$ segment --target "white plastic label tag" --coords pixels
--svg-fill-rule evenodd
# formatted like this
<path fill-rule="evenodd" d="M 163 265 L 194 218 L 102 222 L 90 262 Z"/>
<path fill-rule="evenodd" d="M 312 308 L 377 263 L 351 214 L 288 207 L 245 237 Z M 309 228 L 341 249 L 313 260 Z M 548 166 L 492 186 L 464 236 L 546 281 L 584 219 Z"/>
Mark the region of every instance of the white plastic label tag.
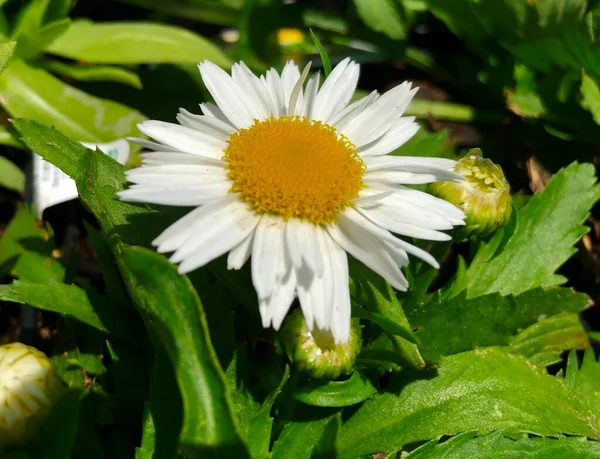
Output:
<path fill-rule="evenodd" d="M 41 219 L 44 210 L 57 204 L 78 198 L 78 194 L 75 181 L 62 172 L 62 171 L 36 154 L 33 154 L 33 205 L 36 210 L 38 218 Z M 100 144 L 88 143 L 80 142 L 86 147 L 94 150 L 96 147 L 106 154 L 120 163 L 125 164 L 129 158 L 130 148 L 128 141 L 124 139 L 120 139 L 113 142 Z"/>

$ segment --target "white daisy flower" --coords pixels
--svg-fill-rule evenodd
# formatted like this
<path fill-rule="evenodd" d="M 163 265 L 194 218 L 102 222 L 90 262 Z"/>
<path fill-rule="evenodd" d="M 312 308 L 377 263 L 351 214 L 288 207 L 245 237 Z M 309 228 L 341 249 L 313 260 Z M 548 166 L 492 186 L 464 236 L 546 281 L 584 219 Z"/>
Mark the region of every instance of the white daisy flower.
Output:
<path fill-rule="evenodd" d="M 179 264 L 179 273 L 187 273 L 228 252 L 228 269 L 239 269 L 251 258 L 252 279 L 258 298 L 263 326 L 278 329 L 296 296 L 309 327 L 330 330 L 338 344 L 349 340 L 351 313 L 347 254 L 354 256 L 400 291 L 409 286 L 400 268 L 408 264 L 408 253 L 438 267 L 432 255 L 392 234 L 435 241 L 450 240 L 443 231 L 463 224 L 464 214 L 450 203 L 405 186 L 462 179 L 452 171 L 456 161 L 438 158 L 387 156 L 414 135 L 418 129 L 413 117 L 401 117 L 416 91 L 408 81 L 381 95 L 376 92 L 349 104 L 357 85 L 360 65 L 347 59 L 338 64 L 319 89 L 319 74 L 312 75 L 305 87 L 309 66 L 301 74 L 297 65 L 288 61 L 280 75 L 273 69 L 257 78 L 244 63 L 234 64 L 230 75 L 210 61 L 199 64 L 200 73 L 216 104 L 201 103 L 202 116 L 181 109 L 176 124 L 159 121 L 144 121 L 138 128 L 157 142 L 134 138 L 139 145 L 155 151 L 143 154 L 143 165 L 126 173 L 132 187 L 118 194 L 123 201 L 198 207 L 166 229 L 153 242 L 159 253 L 174 252 L 169 260 Z"/>

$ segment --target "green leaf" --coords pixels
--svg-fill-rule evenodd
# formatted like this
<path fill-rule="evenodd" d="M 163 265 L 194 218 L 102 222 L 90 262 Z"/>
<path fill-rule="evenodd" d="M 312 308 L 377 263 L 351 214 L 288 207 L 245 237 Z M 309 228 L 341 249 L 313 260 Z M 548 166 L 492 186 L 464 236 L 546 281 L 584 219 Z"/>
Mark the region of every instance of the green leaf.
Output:
<path fill-rule="evenodd" d="M 378 391 L 371 383 L 368 378 L 356 370 L 347 380 L 341 381 L 329 381 L 325 380 L 311 379 L 295 387 L 292 393 L 294 398 L 308 405 L 327 407 L 342 407 L 357 404 L 367 399 Z"/>
<path fill-rule="evenodd" d="M 103 142 L 138 134 L 137 126 L 144 118 L 139 112 L 115 102 L 94 97 L 68 85 L 41 69 L 31 67 L 20 60 L 14 60 L 0 77 L 0 94 L 3 106 L 13 118 L 31 118 L 56 127 L 79 141 L 96 142 Z"/>
<path fill-rule="evenodd" d="M 274 443 L 272 452 L 273 458 L 280 459 L 306 459 L 310 458 L 317 444 L 320 443 L 324 431 L 333 419 L 337 417 L 338 409 L 323 409 L 317 410 L 313 408 L 309 419 L 304 418 L 300 420 L 291 420 L 287 422 L 278 438 Z"/>
<path fill-rule="evenodd" d="M 474 432 L 466 432 L 439 443 L 438 440 L 434 440 L 418 448 L 403 458 L 406 459 L 451 459 L 456 458 L 487 459 L 491 458 L 498 459 L 529 458 L 544 459 L 566 458 L 593 459 L 600 456 L 600 443 L 582 438 L 565 438 L 557 439 L 542 437 L 537 437 L 513 439 L 502 431 L 498 431 L 478 438 Z"/>
<path fill-rule="evenodd" d="M 585 351 L 581 365 L 578 369 L 577 355 L 573 350 L 568 358 L 564 381 L 568 388 L 576 395 L 584 399 L 588 407 L 593 410 L 596 416 L 600 416 L 600 362 L 596 361 L 593 349 L 590 348 Z"/>
<path fill-rule="evenodd" d="M 310 32 L 311 38 L 321 58 L 323 65 L 325 76 L 326 78 L 331 72 L 332 68 L 330 58 L 318 37 L 314 33 L 311 28 Z"/>
<path fill-rule="evenodd" d="M 590 346 L 586 333 L 577 313 L 561 313 L 539 321 L 521 332 L 510 341 L 510 351 L 525 356 L 532 365 L 545 366 L 561 362 L 561 355 L 565 350 L 576 349 L 584 349 Z"/>
<path fill-rule="evenodd" d="M 399 40 L 406 37 L 406 27 L 401 18 L 395 3 L 391 0 L 354 0 L 354 4 L 361 19 L 365 24 L 375 31 L 383 33 L 392 39 Z"/>
<path fill-rule="evenodd" d="M 41 283 L 45 283 L 53 281 L 61 282 L 65 276 L 64 268 L 59 261 L 53 258 L 52 252 L 55 247 L 54 241 L 49 231 L 49 227 L 38 225 L 33 209 L 25 205 L 19 205 L 16 213 L 0 239 L 0 272 L 6 273 L 10 271 L 11 275 L 24 280 Z"/>
<path fill-rule="evenodd" d="M 275 401 L 282 391 L 290 376 L 289 368 L 287 365 L 285 371 L 280 383 L 274 391 L 270 394 L 261 407 L 259 412 L 249 421 L 246 439 L 251 457 L 255 459 L 262 458 L 266 458 L 270 457 L 269 451 L 273 421 L 271 414 L 271 410 Z"/>
<path fill-rule="evenodd" d="M 442 356 L 450 355 L 484 346 L 508 345 L 512 336 L 516 334 L 522 329 L 536 322 L 540 316 L 546 316 L 563 312 L 576 313 L 584 309 L 588 302 L 588 296 L 566 288 L 552 288 L 547 290 L 541 289 L 530 290 L 517 296 L 502 296 L 497 293 L 467 299 L 463 294 L 447 300 L 436 299 L 407 312 L 412 326 L 417 329 L 416 336 L 419 340 L 421 353 L 429 361 L 438 361 Z"/>
<path fill-rule="evenodd" d="M 586 74 L 585 69 L 582 72 L 582 81 L 580 90 L 582 97 L 582 106 L 588 110 L 592 115 L 596 123 L 600 125 L 600 88 L 595 80 Z"/>
<path fill-rule="evenodd" d="M 16 48 L 17 43 L 14 41 L 8 41 L 10 42 L 0 43 L 0 75 L 4 71 Z"/>
<path fill-rule="evenodd" d="M 472 430 L 476 430 L 481 434 L 503 429 L 512 434 L 523 432 L 544 436 L 557 436 L 561 434 L 584 436 L 596 439 L 600 438 L 597 413 L 591 410 L 583 399 L 570 391 L 563 381 L 533 368 L 523 357 L 511 355 L 500 349 L 490 348 L 483 350 L 472 351 L 444 358 L 438 371 L 431 374 L 431 378 L 406 381 L 406 376 L 400 381 L 404 384 L 392 392 L 374 396 L 373 400 L 365 402 L 344 424 L 340 439 L 340 459 L 351 458 L 380 451 L 393 451 L 411 443 Z"/>
<path fill-rule="evenodd" d="M 73 318 L 94 328 L 104 333 L 113 335 L 128 340 L 134 340 L 139 336 L 134 325 L 114 307 L 112 303 L 99 295 L 85 290 L 75 285 L 69 285 L 55 282 L 43 284 L 19 280 L 15 280 L 9 285 L 0 285 L 0 300 L 9 301 L 30 305 L 43 310 L 55 312 L 64 316 Z"/>
<path fill-rule="evenodd" d="M 379 325 L 384 332 L 394 335 L 396 335 L 414 344 L 418 343 L 412 331 L 406 327 L 377 313 L 368 310 L 359 306 L 352 308 L 352 316 L 368 320 Z"/>
<path fill-rule="evenodd" d="M 144 427 L 141 446 L 136 449 L 136 459 L 151 459 L 155 458 L 174 459 L 178 457 L 179 436 L 181 431 L 183 414 L 182 401 L 172 365 L 166 350 L 161 348 L 156 355 L 150 383 L 149 400 L 144 411 Z"/>
<path fill-rule="evenodd" d="M 331 418 L 324 428 L 321 437 L 315 446 L 310 456 L 310 459 L 327 459 L 337 457 L 339 432 L 341 431 L 342 420 L 341 413 L 339 413 Z"/>
<path fill-rule="evenodd" d="M 500 253 L 492 258 L 476 256 L 467 273 L 469 281 L 468 296 L 473 297 L 499 291 L 502 295 L 517 294 L 538 287 L 549 287 L 563 283 L 565 278 L 554 273 L 575 251 L 573 246 L 589 229 L 581 224 L 587 216 L 591 208 L 600 196 L 600 186 L 595 184 L 596 180 L 594 167 L 590 164 L 580 164 L 574 163 L 560 171 L 551 179 L 543 191 L 535 194 L 525 206 L 519 211 L 517 228 Z"/>
<path fill-rule="evenodd" d="M 378 314 L 396 323 L 400 328 L 411 329 L 409 322 L 405 314 L 401 303 L 392 287 L 378 275 L 358 263 L 351 264 L 351 296 L 360 304 L 371 309 Z M 401 358 L 417 368 L 425 368 L 425 362 L 422 357 L 416 344 L 413 343 L 398 335 L 390 335 L 390 339 Z"/>
<path fill-rule="evenodd" d="M 220 66 L 227 67 L 231 65 L 230 59 L 216 46 L 206 39 L 188 30 L 169 25 L 140 22 L 95 23 L 85 20 L 78 20 L 73 23 L 68 31 L 50 45 L 46 50 L 50 53 L 84 62 L 122 64 L 163 63 L 198 63 L 204 60 L 209 60 Z"/>
<path fill-rule="evenodd" d="M 205 457 L 209 455 L 216 457 L 244 457 L 246 454 L 238 436 L 231 409 L 231 397 L 226 386 L 224 376 L 209 338 L 206 320 L 201 303 L 187 276 L 179 275 L 175 266 L 162 256 L 147 249 L 130 247 L 123 250 L 124 265 L 135 279 L 135 287 L 130 289 L 130 294 L 138 298 L 139 305 L 147 323 L 161 340 L 172 362 L 182 397 L 184 413 L 184 420 L 180 440 L 187 457 Z"/>
<path fill-rule="evenodd" d="M 0 156 L 0 170 L 2 170 L 2 174 L 0 177 L 0 186 L 19 193 L 23 193 L 25 189 L 25 174 L 21 169 L 8 159 Z"/>
<path fill-rule="evenodd" d="M 25 7 L 20 10 L 12 30 L 11 38 L 16 39 L 21 39 L 23 36 L 36 34 L 42 26 L 42 24 L 49 0 L 31 0 Z"/>
<path fill-rule="evenodd" d="M 103 65 L 79 65 L 69 64 L 55 60 L 42 63 L 47 70 L 80 81 L 108 81 L 122 83 L 138 89 L 142 89 L 142 82 L 137 74 L 129 70 L 123 68 Z"/>
<path fill-rule="evenodd" d="M 249 377 L 248 366 L 247 347 L 245 343 L 240 343 L 237 347 L 233 358 L 227 368 L 225 373 L 226 383 L 231 394 L 231 407 L 240 429 L 241 436 L 251 441 L 253 440 L 248 435 L 251 419 L 255 418 L 261 410 L 260 402 L 256 401 L 252 393 L 249 388 L 248 375 Z M 251 443 L 248 448 L 252 449 Z"/>

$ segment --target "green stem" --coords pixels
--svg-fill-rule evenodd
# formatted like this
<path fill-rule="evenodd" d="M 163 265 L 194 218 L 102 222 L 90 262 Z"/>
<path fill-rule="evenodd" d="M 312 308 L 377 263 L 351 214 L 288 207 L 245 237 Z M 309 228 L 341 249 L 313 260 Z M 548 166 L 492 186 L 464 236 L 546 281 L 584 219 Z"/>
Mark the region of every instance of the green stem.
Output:
<path fill-rule="evenodd" d="M 407 115 L 419 118 L 427 118 L 431 117 L 440 120 L 464 122 L 479 122 L 494 123 L 499 121 L 505 116 L 503 113 L 495 111 L 479 110 L 467 105 L 449 102 L 415 99 L 410 104 L 405 113 Z"/>

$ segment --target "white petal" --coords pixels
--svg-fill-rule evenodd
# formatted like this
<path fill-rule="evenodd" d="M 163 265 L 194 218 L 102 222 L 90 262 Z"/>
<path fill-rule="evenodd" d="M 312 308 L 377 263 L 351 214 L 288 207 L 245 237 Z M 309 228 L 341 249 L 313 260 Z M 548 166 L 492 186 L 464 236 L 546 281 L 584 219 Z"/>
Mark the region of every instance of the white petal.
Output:
<path fill-rule="evenodd" d="M 394 245 L 398 248 L 408 253 L 421 259 L 437 269 L 439 269 L 439 265 L 437 261 L 431 254 L 420 248 L 398 238 L 396 238 L 393 244 Z M 392 244 L 386 240 L 386 243 Z"/>
<path fill-rule="evenodd" d="M 175 252 L 170 259 L 174 263 L 181 263 L 178 271 L 183 274 L 206 264 L 229 251 L 240 243 L 254 230 L 259 218 L 246 204 L 238 201 L 231 201 L 216 212 L 205 213 L 193 223 L 194 233 Z"/>
<path fill-rule="evenodd" d="M 284 98 L 283 86 L 279 75 L 275 69 L 272 68 L 267 71 L 264 82 L 272 100 L 274 118 L 282 116 L 286 113 L 286 101 Z"/>
<path fill-rule="evenodd" d="M 406 82 L 391 89 L 376 100 L 350 121 L 342 131 L 357 148 L 359 148 L 379 138 L 387 132 L 396 122 L 401 116 L 416 92 L 416 88 L 412 90 L 410 84 Z"/>
<path fill-rule="evenodd" d="M 314 310 L 317 308 L 322 308 L 322 301 L 323 295 L 321 290 L 323 283 L 321 278 L 321 288 L 316 284 L 317 280 L 315 277 L 313 272 L 304 264 L 301 268 L 296 269 L 297 285 L 297 292 L 299 301 L 308 329 L 312 331 L 314 324 Z"/>
<path fill-rule="evenodd" d="M 232 123 L 222 111 L 220 108 L 213 104 L 208 102 L 199 104 L 202 112 L 206 116 L 216 118 L 224 123 L 229 125 L 235 129 L 236 129 L 235 125 Z"/>
<path fill-rule="evenodd" d="M 452 239 L 448 234 L 409 223 L 405 223 L 389 219 L 387 216 L 378 213 L 372 209 L 367 210 L 357 207 L 356 210 L 362 215 L 378 226 L 394 233 L 410 237 L 433 241 L 446 241 Z"/>
<path fill-rule="evenodd" d="M 279 268 L 279 257 L 284 249 L 284 240 L 285 221 L 279 217 L 264 214 L 256 229 L 253 243 L 251 263 L 252 280 L 258 296 L 259 300 L 265 299 L 269 297 L 273 291 L 275 279 Z"/>
<path fill-rule="evenodd" d="M 268 92 L 259 79 L 243 62 L 233 64 L 232 71 L 232 78 L 245 93 L 255 107 L 255 108 L 261 115 L 259 119 L 263 120 L 269 118 L 273 113 L 273 107 L 271 99 Z"/>
<path fill-rule="evenodd" d="M 156 238 L 152 241 L 152 245 L 156 246 L 159 253 L 163 253 L 173 251 L 177 249 L 193 231 L 192 223 L 211 207 L 214 209 L 214 205 L 221 206 L 225 205 L 225 201 L 221 199 L 201 207 L 196 208 L 169 226 Z M 231 198 L 226 199 L 230 200 Z"/>
<path fill-rule="evenodd" d="M 398 290 L 406 290 L 408 286 L 406 279 L 388 252 L 374 232 L 366 229 L 365 219 L 352 208 L 348 208 L 338 216 L 338 225 L 328 225 L 327 231 L 335 241 L 345 250 L 372 270 L 380 275 L 389 283 Z"/>
<path fill-rule="evenodd" d="M 451 171 L 445 171 L 439 170 L 435 173 L 417 173 L 405 171 L 388 170 L 379 170 L 371 172 L 367 171 L 364 176 L 364 181 L 367 186 L 374 182 L 381 182 L 389 184 L 404 184 L 409 185 L 426 184 L 441 181 L 458 181 L 460 176 Z"/>
<path fill-rule="evenodd" d="M 310 223 L 297 219 L 291 219 L 287 221 L 286 230 L 286 244 L 291 261 L 296 268 L 300 269 L 304 261 L 308 268 L 315 273 L 316 277 L 321 277 L 323 274 L 323 263 L 318 244 L 315 226 Z"/>
<path fill-rule="evenodd" d="M 219 166 L 203 165 L 191 165 L 167 164 L 169 165 L 143 166 L 126 171 L 125 175 L 129 182 L 139 184 L 154 185 L 160 187 L 167 186 L 202 184 L 210 182 L 229 180 L 226 170 Z"/>
<path fill-rule="evenodd" d="M 229 124 L 222 121 L 217 118 L 210 116 L 193 114 L 184 109 L 180 109 L 180 113 L 177 115 L 177 119 L 182 125 L 202 132 L 223 142 L 226 142 L 230 137 L 232 133 L 236 132 L 235 128 Z"/>
<path fill-rule="evenodd" d="M 282 71 L 281 76 L 281 81 L 283 89 L 283 95 L 286 109 L 288 108 L 290 97 L 295 86 L 298 80 L 300 79 L 301 73 L 298 67 L 294 62 L 290 60 L 285 65 Z M 303 106 L 303 96 L 301 92 L 298 101 L 298 106 Z"/>
<path fill-rule="evenodd" d="M 339 131 L 343 131 L 343 130 L 351 120 L 363 111 L 381 96 L 376 91 L 372 91 L 369 95 L 362 98 L 348 105 L 342 110 L 333 116 L 329 123 L 331 125 L 336 127 Z"/>
<path fill-rule="evenodd" d="M 325 230 L 320 227 L 316 227 L 316 236 L 323 262 L 323 278 L 314 278 L 312 287 L 309 292 L 315 305 L 313 308 L 314 319 L 317 327 L 323 330 L 329 330 L 334 291 L 333 289 L 334 269 L 330 252 L 332 249 L 329 236 Z"/>
<path fill-rule="evenodd" d="M 346 58 L 338 64 L 324 82 L 316 97 L 314 111 L 314 118 L 325 122 L 329 122 L 330 118 L 342 110 L 348 103 L 351 99 L 355 91 L 359 76 L 359 65 Z"/>
<path fill-rule="evenodd" d="M 151 141 L 146 139 L 134 137 L 129 137 L 126 139 L 137 144 L 141 146 L 146 149 L 159 151 L 160 150 L 167 150 L 168 148 L 167 146 L 160 143 L 154 142 Z"/>
<path fill-rule="evenodd" d="M 214 99 L 217 105 L 228 119 L 238 128 L 243 128 L 248 127 L 253 124 L 253 120 L 260 117 L 261 113 L 256 110 L 244 92 L 233 80 L 229 74 L 211 62 L 205 61 L 199 65 L 200 72 L 204 83 Z"/>
<path fill-rule="evenodd" d="M 319 88 L 320 74 L 321 73 L 317 72 L 309 79 L 304 92 L 304 106 L 303 110 L 302 115 L 311 120 L 313 119 L 315 99 Z"/>
<path fill-rule="evenodd" d="M 168 187 L 163 187 L 140 185 L 133 185 L 129 188 L 118 192 L 117 194 L 121 200 L 131 202 L 140 202 L 164 205 L 181 206 L 196 206 L 205 204 L 215 199 L 225 196 L 231 187 L 231 181 L 222 181 L 203 184 L 182 186 L 176 185 Z"/>
<path fill-rule="evenodd" d="M 237 270 L 241 269 L 251 256 L 253 240 L 254 236 L 254 232 L 251 232 L 244 240 L 230 251 L 227 260 L 227 268 L 230 270 Z"/>
<path fill-rule="evenodd" d="M 389 168 L 402 170 L 429 171 L 433 169 L 439 169 L 448 171 L 453 169 L 456 164 L 456 161 L 444 158 L 437 158 L 410 156 L 396 156 L 387 155 L 383 156 L 375 156 L 362 158 L 369 171 Z M 420 169 L 409 169 L 411 168 L 422 168 Z"/>
<path fill-rule="evenodd" d="M 465 214 L 458 208 L 452 204 L 429 194 L 416 190 L 408 188 L 402 185 L 387 185 L 380 182 L 375 182 L 369 185 L 371 192 L 378 191 L 387 191 L 391 189 L 395 191 L 393 195 L 396 199 L 401 199 L 442 215 L 455 225 L 464 225 Z"/>
<path fill-rule="evenodd" d="M 297 283 L 295 271 L 291 265 L 287 265 L 288 271 L 282 278 L 281 282 L 271 296 L 270 301 L 271 317 L 272 325 L 275 330 L 279 330 L 280 327 L 295 297 Z"/>
<path fill-rule="evenodd" d="M 223 157 L 223 150 L 226 145 L 224 142 L 190 128 L 176 124 L 152 120 L 148 120 L 138 125 L 138 128 L 147 135 L 153 138 L 163 144 L 182 152 L 193 154 L 219 160 Z"/>
<path fill-rule="evenodd" d="M 400 118 L 387 132 L 377 139 L 361 147 L 356 151 L 363 157 L 379 155 L 385 155 L 393 151 L 405 143 L 416 134 L 419 128 L 419 125 L 413 121 L 414 117 L 408 117 L 404 118 Z"/>
<path fill-rule="evenodd" d="M 349 340 L 350 332 L 351 308 L 349 289 L 349 282 L 348 261 L 346 252 L 333 240 L 328 237 L 328 243 L 330 250 L 333 278 L 332 286 L 333 290 L 333 297 L 330 321 L 330 329 L 334 337 L 336 343 L 345 343 Z"/>
<path fill-rule="evenodd" d="M 452 222 L 444 216 L 434 211 L 410 201 L 402 199 L 396 192 L 372 204 L 357 206 L 357 208 L 362 208 L 362 212 L 374 217 L 379 222 L 385 222 L 382 226 L 391 231 L 395 223 L 408 224 L 425 228 L 437 230 L 449 230 L 453 228 Z"/>
<path fill-rule="evenodd" d="M 217 166 L 222 168 L 227 164 L 223 161 L 192 154 L 166 151 L 154 151 L 140 154 L 143 166 L 181 165 L 196 165 Z"/>

